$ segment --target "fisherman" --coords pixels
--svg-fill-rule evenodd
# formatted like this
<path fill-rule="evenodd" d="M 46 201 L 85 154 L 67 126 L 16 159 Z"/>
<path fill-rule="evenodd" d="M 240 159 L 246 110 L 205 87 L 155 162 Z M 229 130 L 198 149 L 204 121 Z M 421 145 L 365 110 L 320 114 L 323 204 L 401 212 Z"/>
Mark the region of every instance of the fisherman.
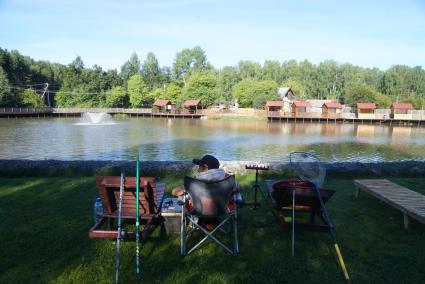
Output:
<path fill-rule="evenodd" d="M 211 155 L 206 155 L 199 159 L 193 159 L 193 163 L 198 166 L 197 172 L 194 176 L 194 178 L 199 180 L 206 181 L 219 181 L 224 179 L 230 175 L 230 173 L 226 173 L 220 166 L 218 159 Z M 240 204 L 244 204 L 244 202 L 240 192 L 242 189 L 240 185 L 236 181 L 234 188 L 235 195 L 235 199 L 236 203 Z M 171 191 L 174 196 L 179 196 L 183 195 L 184 191 L 184 186 L 178 186 Z"/>

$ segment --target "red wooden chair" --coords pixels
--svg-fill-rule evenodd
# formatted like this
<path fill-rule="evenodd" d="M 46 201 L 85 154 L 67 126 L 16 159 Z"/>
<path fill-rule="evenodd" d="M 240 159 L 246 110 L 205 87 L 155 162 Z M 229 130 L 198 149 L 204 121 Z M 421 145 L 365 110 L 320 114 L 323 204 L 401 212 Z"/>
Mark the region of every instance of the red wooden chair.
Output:
<path fill-rule="evenodd" d="M 99 221 L 93 225 L 89 232 L 89 238 L 116 238 L 118 233 L 116 229 L 113 229 L 114 225 L 114 220 L 118 218 L 118 212 L 120 184 L 120 176 L 96 176 L 96 182 L 97 188 L 102 202 L 103 212 Z M 147 238 L 152 231 L 160 224 L 162 227 L 161 205 L 164 195 L 165 186 L 161 182 L 161 186 L 157 186 L 157 183 L 154 177 L 140 177 L 139 204 L 140 222 L 144 225 L 144 229 L 142 233 L 142 239 Z M 126 177 L 125 179 L 122 203 L 122 219 L 125 223 L 126 220 L 135 220 L 136 212 L 136 184 L 135 177 Z M 131 238 L 135 238 L 135 232 L 127 232 L 127 236 Z M 105 223 L 107 223 L 107 229 L 103 228 Z"/>

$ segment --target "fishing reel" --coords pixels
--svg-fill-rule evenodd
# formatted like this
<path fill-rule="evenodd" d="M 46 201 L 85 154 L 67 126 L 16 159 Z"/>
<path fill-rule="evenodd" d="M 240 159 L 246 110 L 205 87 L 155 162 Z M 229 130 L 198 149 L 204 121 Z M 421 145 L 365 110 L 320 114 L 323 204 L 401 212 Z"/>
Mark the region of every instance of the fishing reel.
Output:
<path fill-rule="evenodd" d="M 129 235 L 127 234 L 129 233 L 123 230 L 121 230 L 120 235 L 120 239 L 124 239 L 128 238 Z"/>

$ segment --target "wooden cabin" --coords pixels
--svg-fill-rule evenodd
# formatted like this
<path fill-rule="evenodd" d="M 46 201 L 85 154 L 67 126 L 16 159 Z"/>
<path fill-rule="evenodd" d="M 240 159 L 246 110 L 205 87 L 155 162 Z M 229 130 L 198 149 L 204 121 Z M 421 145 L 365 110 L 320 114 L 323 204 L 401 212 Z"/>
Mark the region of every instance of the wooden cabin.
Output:
<path fill-rule="evenodd" d="M 308 113 L 306 109 L 311 107 L 311 105 L 309 102 L 305 101 L 294 101 L 291 107 L 293 117 L 306 117 L 307 113 Z"/>
<path fill-rule="evenodd" d="M 340 103 L 334 102 L 327 102 L 323 104 L 322 109 L 322 116 L 326 118 L 337 118 L 341 117 L 342 110 L 342 106 Z"/>
<path fill-rule="evenodd" d="M 175 111 L 175 104 L 168 100 L 164 99 L 156 99 L 153 105 L 152 112 L 155 113 L 174 113 Z"/>
<path fill-rule="evenodd" d="M 184 109 L 185 107 L 185 112 L 192 114 L 195 114 L 202 110 L 201 100 L 186 100 L 183 104 Z"/>
<path fill-rule="evenodd" d="M 413 110 L 413 107 L 411 103 L 393 103 L 391 106 L 391 118 L 399 120 L 408 120 L 412 119 L 412 115 L 411 110 Z"/>
<path fill-rule="evenodd" d="M 271 115 L 279 116 L 281 111 L 284 106 L 284 102 L 282 101 L 266 101 L 265 108 L 266 112 L 268 116 Z"/>
<path fill-rule="evenodd" d="M 375 117 L 375 111 L 376 107 L 375 103 L 357 103 L 357 117 L 360 119 L 374 119 Z"/>

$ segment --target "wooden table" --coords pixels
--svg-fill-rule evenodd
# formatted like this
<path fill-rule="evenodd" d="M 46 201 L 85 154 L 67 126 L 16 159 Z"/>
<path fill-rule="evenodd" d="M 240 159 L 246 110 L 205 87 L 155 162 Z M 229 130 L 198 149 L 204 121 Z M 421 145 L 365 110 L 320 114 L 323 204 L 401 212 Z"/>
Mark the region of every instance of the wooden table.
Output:
<path fill-rule="evenodd" d="M 417 192 L 411 190 L 385 179 L 364 179 L 362 180 L 354 180 L 356 187 L 355 198 L 358 198 L 361 191 L 367 192 L 393 207 L 401 211 L 404 217 L 404 228 L 407 229 L 409 225 L 409 216 L 425 224 L 425 196 Z"/>

